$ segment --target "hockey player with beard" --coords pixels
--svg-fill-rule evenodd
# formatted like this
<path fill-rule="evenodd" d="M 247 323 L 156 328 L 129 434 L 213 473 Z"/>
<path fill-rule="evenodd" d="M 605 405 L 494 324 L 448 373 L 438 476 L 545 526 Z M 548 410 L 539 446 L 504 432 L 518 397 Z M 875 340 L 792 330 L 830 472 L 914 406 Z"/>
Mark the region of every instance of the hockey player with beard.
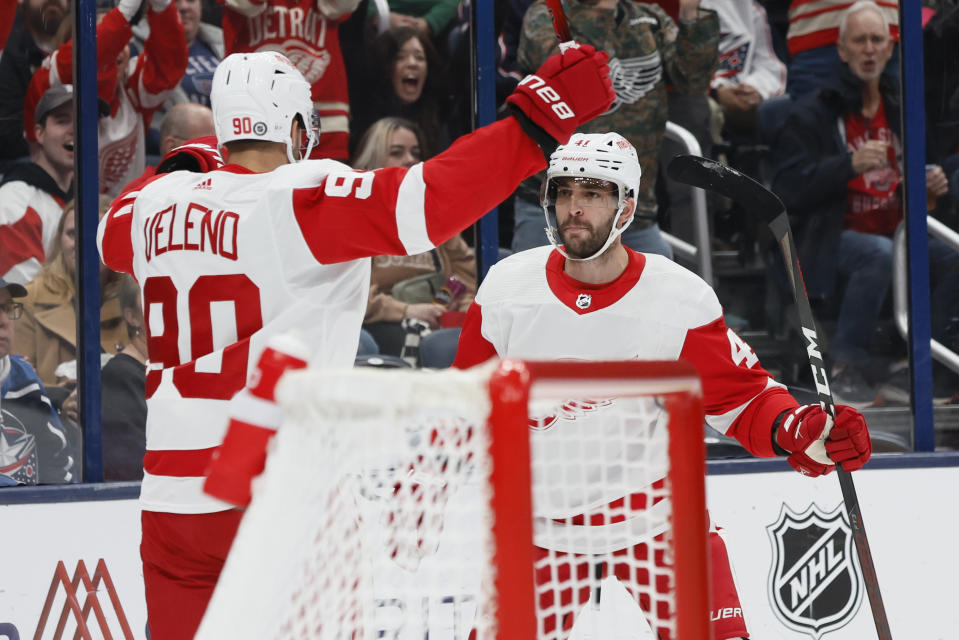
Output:
<path fill-rule="evenodd" d="M 753 351 L 724 323 L 721 307 L 712 289 L 694 274 L 659 255 L 634 252 L 623 245 L 619 236 L 633 218 L 640 181 L 640 168 L 634 147 L 617 133 L 576 134 L 552 154 L 541 194 L 551 246 L 536 248 L 510 256 L 493 267 L 479 289 L 464 326 L 454 366 L 465 369 L 497 356 L 544 360 L 685 360 L 695 365 L 702 379 L 706 420 L 711 427 L 738 440 L 753 456 L 788 456 L 789 464 L 805 475 L 816 476 L 829 472 L 839 463 L 848 472 L 862 467 L 871 455 L 871 443 L 863 416 L 853 408 L 838 405 L 836 425 L 818 405 L 801 405 L 763 369 Z M 714 526 L 710 530 L 713 639 L 748 637 L 723 541 Z M 557 637 L 559 626 L 569 627 L 590 594 L 567 589 L 556 616 L 545 621 L 547 638 Z M 532 431 L 533 456 L 538 458 L 550 450 L 550 436 L 563 429 L 563 421 L 577 418 L 560 411 L 550 429 Z M 626 563 L 617 564 L 614 557 L 632 552 L 636 558 L 646 555 L 646 534 L 630 537 L 631 546 L 614 552 L 610 572 L 619 575 Z M 574 554 L 568 563 L 571 576 L 582 572 L 590 557 Z M 551 591 L 550 576 L 537 573 L 538 591 Z M 644 517 L 629 499 L 625 519 Z M 602 421 L 602 411 L 594 411 L 577 419 Z M 588 509 L 572 518 L 590 521 L 593 513 Z M 667 629 L 656 629 L 664 640 L 670 637 Z M 545 557 L 547 549 L 537 548 L 537 558 Z M 662 535 L 666 521 L 653 535 Z M 603 432 L 598 422 L 593 432 Z"/>
<path fill-rule="evenodd" d="M 161 175 L 121 196 L 100 223 L 98 238 L 102 259 L 111 269 L 132 274 L 142 287 L 148 349 L 146 451 L 141 491 L 144 579 L 151 635 L 166 640 L 194 637 L 241 518 L 232 485 L 213 481 L 204 489 L 205 474 L 225 436 L 231 399 L 246 386 L 248 376 L 270 339 L 295 328 L 307 347 L 302 359 L 314 366 L 352 367 L 370 289 L 370 256 L 422 253 L 448 240 L 508 196 L 521 180 L 545 168 L 549 151 L 568 140 L 575 128 L 608 108 L 614 98 L 605 54 L 577 44 L 550 59 L 508 98 L 514 114 L 459 139 L 444 153 L 416 165 L 361 173 L 333 160 L 306 160 L 319 138 L 310 85 L 286 56 L 273 52 L 234 54 L 225 58 L 214 73 L 211 100 L 218 143 L 227 149 L 229 164 L 204 173 L 181 171 Z M 275 416 L 276 409 L 252 393 L 237 396 L 246 422 L 257 424 Z M 252 457 L 263 456 L 263 440 L 246 443 Z"/>

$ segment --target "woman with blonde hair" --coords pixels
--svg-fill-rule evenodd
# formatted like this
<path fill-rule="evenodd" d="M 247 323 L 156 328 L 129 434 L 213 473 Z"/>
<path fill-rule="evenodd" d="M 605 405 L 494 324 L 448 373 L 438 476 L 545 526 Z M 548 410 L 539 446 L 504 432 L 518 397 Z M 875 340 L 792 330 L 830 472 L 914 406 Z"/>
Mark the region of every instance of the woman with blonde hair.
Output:
<path fill-rule="evenodd" d="M 412 256 L 377 256 L 372 259 L 371 287 L 364 327 L 374 338 L 383 354 L 400 355 L 406 334 L 401 324 L 405 318 L 415 318 L 436 329 L 442 326 L 456 326 L 475 295 L 477 278 L 474 254 L 459 234 L 430 251 Z M 373 123 L 360 139 L 353 164 L 354 169 L 365 170 L 396 166 L 410 167 L 424 160 L 421 133 L 413 122 L 398 117 L 386 117 Z"/>
<path fill-rule="evenodd" d="M 59 365 L 76 360 L 76 238 L 75 205 L 72 201 L 66 205 L 58 226 L 54 247 L 36 278 L 26 285 L 27 295 L 23 300 L 23 315 L 17 320 L 13 352 L 26 357 L 34 367 L 45 385 L 70 384 L 75 377 L 75 366 L 58 376 L 56 372 Z M 120 274 L 109 270 L 101 262 L 100 273 L 101 295 L 101 348 L 105 352 L 113 355 L 129 342 L 123 320 L 118 297 Z M 100 195 L 99 216 L 103 217 L 113 200 L 108 196 Z"/>

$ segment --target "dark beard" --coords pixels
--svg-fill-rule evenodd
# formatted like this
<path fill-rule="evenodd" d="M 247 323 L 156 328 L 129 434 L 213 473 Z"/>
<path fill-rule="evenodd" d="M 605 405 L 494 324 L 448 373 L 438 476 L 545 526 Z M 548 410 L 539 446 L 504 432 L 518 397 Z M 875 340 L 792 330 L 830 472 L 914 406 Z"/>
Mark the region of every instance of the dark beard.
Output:
<path fill-rule="evenodd" d="M 565 252 L 569 257 L 581 259 L 589 258 L 602 248 L 609 236 L 610 231 L 612 227 L 612 219 L 603 229 L 597 229 L 593 227 L 589 227 L 589 237 L 583 240 L 577 240 L 573 245 L 566 237 L 566 225 L 559 228 L 559 235 L 564 247 Z"/>
<path fill-rule="evenodd" d="M 31 31 L 49 37 L 55 36 L 65 15 L 65 13 L 62 8 L 56 1 L 48 1 L 38 8 L 33 7 L 26 1 L 23 6 L 24 14 L 24 19 Z"/>

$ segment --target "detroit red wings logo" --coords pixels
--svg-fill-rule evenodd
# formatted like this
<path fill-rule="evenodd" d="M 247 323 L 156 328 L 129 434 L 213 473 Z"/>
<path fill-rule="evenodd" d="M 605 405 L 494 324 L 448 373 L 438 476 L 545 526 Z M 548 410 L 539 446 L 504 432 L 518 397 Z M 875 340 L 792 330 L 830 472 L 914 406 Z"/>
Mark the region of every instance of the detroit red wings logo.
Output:
<path fill-rule="evenodd" d="M 287 40 L 279 44 L 266 45 L 260 49 L 278 51 L 287 56 L 304 77 L 308 83 L 312 86 L 322 78 L 331 61 L 330 53 L 324 49 L 315 49 L 298 40 Z"/>
<path fill-rule="evenodd" d="M 567 400 L 563 402 L 544 415 L 536 416 L 529 416 L 528 421 L 529 427 L 534 430 L 546 430 L 550 428 L 559 420 L 571 421 L 585 417 L 613 404 L 613 398 L 608 399 L 589 399 Z"/>

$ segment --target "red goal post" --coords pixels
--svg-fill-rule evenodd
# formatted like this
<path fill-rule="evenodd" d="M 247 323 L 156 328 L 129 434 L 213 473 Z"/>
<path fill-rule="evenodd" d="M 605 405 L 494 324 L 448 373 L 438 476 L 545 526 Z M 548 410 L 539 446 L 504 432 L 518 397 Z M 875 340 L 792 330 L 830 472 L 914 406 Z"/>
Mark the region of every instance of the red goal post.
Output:
<path fill-rule="evenodd" d="M 509 360 L 469 371 L 430 372 L 365 369 L 289 373 L 277 393 L 287 419 L 278 433 L 197 638 L 445 638 L 554 639 L 607 637 L 641 608 L 622 601 L 640 603 L 649 626 L 678 640 L 709 638 L 703 417 L 700 383 L 693 366 L 677 362 L 531 362 Z"/>

